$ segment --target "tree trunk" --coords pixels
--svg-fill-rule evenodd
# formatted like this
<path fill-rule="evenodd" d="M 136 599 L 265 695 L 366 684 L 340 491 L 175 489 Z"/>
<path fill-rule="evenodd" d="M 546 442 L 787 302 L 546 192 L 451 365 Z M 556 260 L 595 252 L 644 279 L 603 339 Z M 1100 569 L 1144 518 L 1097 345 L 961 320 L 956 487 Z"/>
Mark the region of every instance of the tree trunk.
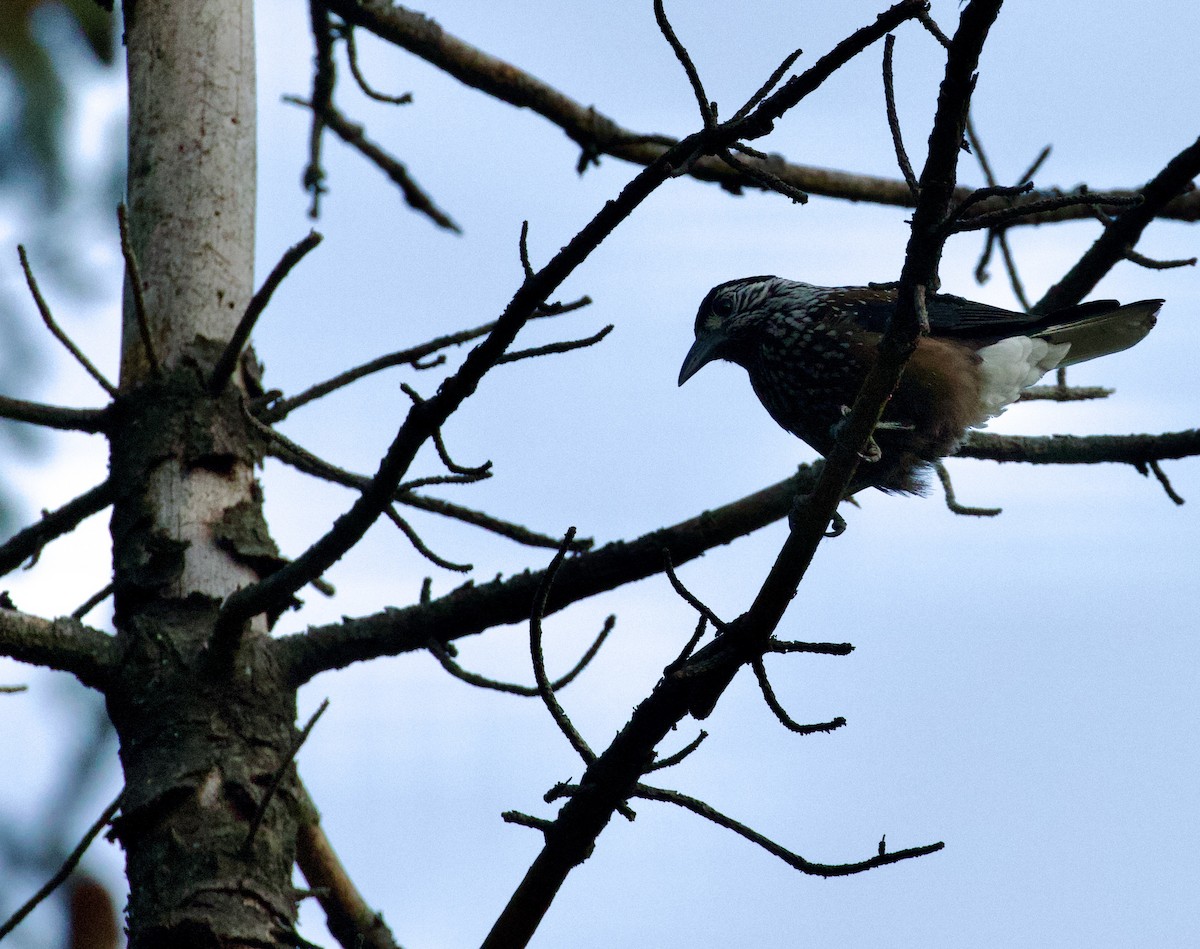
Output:
<path fill-rule="evenodd" d="M 277 945 L 292 931 L 295 909 L 290 887 L 297 809 L 289 758 L 295 737 L 294 691 L 282 683 L 264 648 L 266 623 L 260 616 L 243 633 L 239 650 L 232 656 L 212 647 L 213 622 L 224 597 L 268 572 L 278 561 L 263 520 L 255 467 L 262 457 L 241 410 L 245 384 L 240 374 L 218 395 L 208 393 L 208 377 L 252 295 L 255 182 L 255 111 L 253 3 L 246 0 L 127 0 L 125 12 L 130 96 L 128 200 L 131 242 L 139 267 L 145 317 L 139 317 L 131 281 L 126 284 L 119 407 L 112 437 L 111 471 L 119 490 L 111 520 L 117 638 L 123 655 L 122 674 L 108 692 L 109 711 L 118 732 L 127 788 L 116 830 L 128 857 L 130 946 Z M 249 831 L 267 795 L 269 806 L 251 841 Z"/>

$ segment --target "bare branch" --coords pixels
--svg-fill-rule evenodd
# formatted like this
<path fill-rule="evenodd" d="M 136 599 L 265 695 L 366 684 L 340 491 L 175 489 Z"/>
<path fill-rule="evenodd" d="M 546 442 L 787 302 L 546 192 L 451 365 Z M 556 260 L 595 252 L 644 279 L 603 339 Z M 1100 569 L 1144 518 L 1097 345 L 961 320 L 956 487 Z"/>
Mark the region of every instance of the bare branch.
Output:
<path fill-rule="evenodd" d="M 675 791 L 651 787 L 640 783 L 634 788 L 634 795 L 639 798 L 669 803 L 682 807 L 747 839 L 801 872 L 814 876 L 831 877 L 851 875 L 889 864 L 934 853 L 944 848 L 943 842 L 887 853 L 880 853 L 867 860 L 845 864 L 824 864 L 813 862 L 785 848 L 759 833 L 723 814 L 704 802 Z"/>
<path fill-rule="evenodd" d="M 1159 173 L 1141 189 L 1142 203 L 1123 211 L 1063 278 L 1046 293 L 1033 309 L 1040 313 L 1048 313 L 1077 303 L 1092 291 L 1102 277 L 1135 246 L 1145 228 L 1168 204 L 1190 189 L 1194 178 L 1200 174 L 1200 137 L 1192 144 L 1173 157 Z"/>
<path fill-rule="evenodd" d="M 114 638 L 71 618 L 45 619 L 0 606 L 0 654 L 27 663 L 74 674 L 85 686 L 102 690 L 109 674 L 119 661 L 117 645 Z"/>
<path fill-rule="evenodd" d="M 348 62 L 352 75 L 362 92 L 373 100 L 392 105 L 408 105 L 414 100 L 411 91 L 398 95 L 389 95 L 375 90 L 368 82 L 360 69 L 353 28 L 347 26 L 341 30 L 341 35 L 346 44 Z"/>
<path fill-rule="evenodd" d="M 291 748 L 274 773 L 251 820 L 242 848 L 244 854 L 249 855 L 256 835 L 270 803 L 277 791 L 285 775 L 292 766 L 297 754 L 310 735 L 317 722 L 329 706 L 329 699 L 325 698 L 292 743 Z"/>
<path fill-rule="evenodd" d="M 51 332 L 85 370 L 109 396 L 115 398 L 118 390 L 94 365 L 58 325 L 54 319 L 48 305 L 42 295 L 32 271 L 24 245 L 18 245 L 18 254 L 28 287 L 44 323 Z"/>
<path fill-rule="evenodd" d="M 152 375 L 156 377 L 161 375 L 161 366 L 155 350 L 147 313 L 139 264 L 130 237 L 126 206 L 122 203 L 117 206 L 117 215 L 120 234 L 120 242 L 132 295 L 133 309 L 145 356 Z"/>
<path fill-rule="evenodd" d="M 214 366 L 208 388 L 210 394 L 216 395 L 223 391 L 235 371 L 237 363 L 255 325 L 274 292 L 298 262 L 322 241 L 322 235 L 315 231 L 310 231 L 306 237 L 287 250 L 250 301 L 229 342 Z"/>
<path fill-rule="evenodd" d="M 470 685 L 525 697 L 539 697 L 541 691 L 535 686 L 526 686 L 501 681 L 470 672 L 454 661 L 450 644 L 434 640 L 429 645 L 430 651 L 448 673 Z M 616 617 L 610 615 L 606 620 L 599 634 L 572 669 L 561 677 L 549 683 L 551 691 L 556 692 L 566 687 L 585 669 L 596 656 L 614 627 Z"/>
<path fill-rule="evenodd" d="M 669 756 L 657 760 L 645 769 L 645 773 L 650 773 L 668 768 L 679 764 L 697 750 L 708 735 L 706 731 L 700 730 L 696 738 L 679 751 Z"/>
<path fill-rule="evenodd" d="M 789 716 L 776 695 L 767 675 L 762 656 L 753 659 L 751 664 L 765 701 L 777 720 L 788 730 L 794 733 L 803 735 L 830 732 L 846 725 L 846 719 L 840 716 L 828 722 L 815 724 L 801 724 Z"/>
<path fill-rule="evenodd" d="M 548 355 L 564 353 L 592 346 L 602 341 L 614 328 L 614 324 L 609 324 L 591 336 L 579 339 L 563 341 L 507 353 L 498 360 L 497 364 L 511 363 L 516 361 Z"/>
<path fill-rule="evenodd" d="M 68 856 L 57 872 L 24 904 L 6 921 L 0 925 L 0 941 L 6 936 L 30 914 L 34 909 L 48 898 L 72 873 L 93 841 L 111 821 L 121 805 L 123 794 L 119 794 L 85 833 L 78 844 Z"/>
<path fill-rule="evenodd" d="M 473 569 L 473 564 L 461 564 L 446 560 L 431 550 L 413 528 L 391 507 L 385 508 L 385 513 L 400 530 L 419 553 L 434 564 L 448 570 L 461 573 L 466 573 Z"/>
<path fill-rule="evenodd" d="M 1179 506 L 1185 504 L 1185 499 L 1175 491 L 1170 481 L 1157 460 L 1149 460 L 1148 465 L 1149 469 L 1154 475 L 1172 502 Z"/>
<path fill-rule="evenodd" d="M 72 619 L 82 621 L 85 616 L 93 609 L 114 593 L 114 585 L 110 583 L 95 594 L 90 597 L 74 611 L 70 615 Z"/>
<path fill-rule="evenodd" d="M 663 552 L 665 572 L 675 592 L 703 618 L 712 624 L 716 630 L 723 632 L 729 625 L 697 597 L 689 591 L 676 574 L 669 549 L 664 549 Z"/>
<path fill-rule="evenodd" d="M 1174 269 L 1197 265 L 1197 257 L 1177 259 L 1157 260 L 1140 253 L 1131 247 L 1126 249 L 1125 256 L 1128 260 L 1144 268 L 1154 270 L 1161 270 Z"/>
<path fill-rule="evenodd" d="M 394 937 L 380 914 L 370 908 L 349 876 L 324 832 L 317 809 L 303 784 L 298 782 L 302 808 L 306 816 L 298 828 L 296 854 L 296 863 L 325 914 L 329 931 L 344 949 L 399 949 Z"/>
<path fill-rule="evenodd" d="M 16 421 L 62 430 L 96 433 L 107 431 L 111 416 L 108 409 L 80 409 L 54 406 L 7 397 L 0 395 L 0 417 Z"/>
<path fill-rule="evenodd" d="M 325 124 L 321 113 L 331 105 L 336 76 L 336 68 L 333 56 L 333 31 L 327 5 L 319 0 L 309 0 L 310 28 L 314 38 L 315 54 L 311 101 L 313 105 L 309 139 L 309 159 L 303 174 L 303 185 L 311 195 L 309 217 L 315 219 L 319 216 L 321 196 L 327 191 L 324 182 L 326 178 L 322 162 L 322 149 Z"/>
<path fill-rule="evenodd" d="M 945 500 L 948 509 L 953 513 L 966 516 L 989 517 L 997 516 L 1002 513 L 1002 508 L 987 508 L 964 506 L 957 501 L 951 478 L 945 464 L 939 461 L 934 467 L 943 488 Z"/>
<path fill-rule="evenodd" d="M 530 652 L 538 692 L 556 724 L 586 764 L 595 762 L 596 756 L 576 729 L 555 697 L 553 687 L 546 673 L 542 645 L 542 631 L 541 622 L 554 578 L 565 557 L 576 530 L 572 526 L 567 532 L 557 553 L 544 573 L 536 595 L 530 617 Z"/>
<path fill-rule="evenodd" d="M 1098 386 L 1086 387 L 1070 387 L 1055 385 L 1032 386 L 1022 391 L 1018 401 L 1055 401 L 1062 402 L 1095 400 L 1106 398 L 1113 394 L 1115 390 Z"/>
<path fill-rule="evenodd" d="M 895 101 L 893 81 L 893 53 L 895 41 L 894 35 L 889 34 L 885 39 L 883 62 L 883 76 L 886 111 L 898 164 L 904 179 L 914 199 L 918 197 L 919 190 L 916 176 L 903 143 Z"/>
<path fill-rule="evenodd" d="M 686 49 L 678 38 L 667 18 L 662 0 L 654 0 L 653 5 L 656 21 L 660 30 L 670 46 L 686 75 L 697 101 L 704 128 L 714 128 L 717 120 L 715 104 L 708 99 L 697 70 Z"/>
<path fill-rule="evenodd" d="M 955 456 L 1003 462 L 1018 462 L 1030 464 L 1093 464 L 1105 462 L 1133 464 L 1189 457 L 1200 455 L 1200 428 L 1161 434 L 1081 436 L 1069 435 L 1035 436 L 1010 436 L 972 430 Z"/>
<path fill-rule="evenodd" d="M 30 558 L 36 558 L 47 543 L 71 531 L 85 519 L 103 510 L 113 502 L 117 490 L 111 481 L 105 481 L 54 511 L 44 513 L 40 521 L 21 530 L 0 546 L 0 576 L 9 573 Z"/>
<path fill-rule="evenodd" d="M 284 101 L 307 108 L 320 117 L 321 123 L 379 168 L 400 189 L 406 203 L 414 210 L 423 214 L 440 227 L 455 233 L 462 233 L 459 225 L 436 205 L 432 199 L 413 179 L 404 165 L 366 137 L 363 127 L 348 120 L 331 104 L 324 107 L 294 96 L 285 96 Z"/>
<path fill-rule="evenodd" d="M 418 366 L 419 361 L 440 350 L 459 345 L 487 335 L 497 326 L 493 321 L 478 327 L 443 336 L 419 345 L 380 357 L 341 373 L 292 397 L 278 400 L 257 414 L 264 422 L 279 422 L 295 409 L 344 387 L 366 376 L 385 369 L 402 365 Z M 560 304 L 555 308 L 533 314 L 533 319 L 558 315 L 578 309 L 591 303 L 589 298 L 585 297 L 571 304 Z"/>
<path fill-rule="evenodd" d="M 583 148 L 585 158 L 604 154 L 637 164 L 650 165 L 678 142 L 669 136 L 642 133 L 623 128 L 611 118 L 571 98 L 541 80 L 445 31 L 436 21 L 397 5 L 361 4 L 353 0 L 330 0 L 329 6 L 346 21 L 362 27 L 393 44 L 419 56 L 465 84 L 519 108 L 527 108 L 551 121 Z M 892 206 L 913 207 L 914 201 L 906 182 L 789 163 L 777 156 L 761 166 L 799 192 L 854 201 L 872 202 Z M 719 158 L 699 158 L 688 166 L 687 173 L 698 180 L 712 182 L 735 194 L 745 187 L 764 188 L 763 182 L 737 172 Z M 1162 217 L 1195 222 L 1200 219 L 1200 191 L 1175 198 L 1159 211 Z M 1012 223 L 1024 225 L 1083 219 L 1091 215 L 1085 208 L 1067 207 Z M 965 198 L 970 190 L 957 189 L 956 198 Z M 1037 192 L 1030 199 L 1049 196 L 1054 192 Z M 978 210 L 995 210 L 988 203 Z M 929 23 L 922 10 L 917 15 Z"/>

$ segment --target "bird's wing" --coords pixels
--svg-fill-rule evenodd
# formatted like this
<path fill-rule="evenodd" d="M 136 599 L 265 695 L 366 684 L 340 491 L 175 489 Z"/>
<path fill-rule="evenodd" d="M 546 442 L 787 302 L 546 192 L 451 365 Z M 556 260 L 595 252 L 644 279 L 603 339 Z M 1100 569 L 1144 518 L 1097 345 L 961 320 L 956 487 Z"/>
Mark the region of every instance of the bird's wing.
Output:
<path fill-rule="evenodd" d="M 1047 315 L 1014 311 L 947 294 L 938 294 L 929 298 L 926 305 L 931 335 L 977 341 L 985 343 L 1016 335 L 1032 335 L 1049 327 L 1081 323 L 1118 309 L 1119 302 L 1111 300 L 1092 301 Z M 829 303 L 851 312 L 856 323 L 869 332 L 885 332 L 895 306 L 895 289 L 890 287 L 856 287 L 830 293 Z"/>

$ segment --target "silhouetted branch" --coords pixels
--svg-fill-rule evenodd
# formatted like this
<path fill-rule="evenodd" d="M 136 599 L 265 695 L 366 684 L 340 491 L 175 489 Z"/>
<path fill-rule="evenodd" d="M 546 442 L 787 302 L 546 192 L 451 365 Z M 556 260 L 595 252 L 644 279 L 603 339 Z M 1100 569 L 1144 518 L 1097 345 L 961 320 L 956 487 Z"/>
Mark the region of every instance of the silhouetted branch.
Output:
<path fill-rule="evenodd" d="M 1032 386 L 1021 392 L 1018 401 L 1039 401 L 1037 400 L 1064 402 L 1104 399 L 1113 394 L 1115 390 L 1099 386 L 1083 387 L 1072 387 L 1052 385 Z"/>
<path fill-rule="evenodd" d="M 297 754 L 310 735 L 317 722 L 329 706 L 329 699 L 325 698 L 293 741 L 288 753 L 276 768 L 252 818 L 242 848 L 243 854 L 250 855 L 252 844 L 268 808 L 284 777 L 292 767 Z"/>
<path fill-rule="evenodd" d="M 778 721 L 788 730 L 794 733 L 804 735 L 818 733 L 827 733 L 846 725 L 846 719 L 840 716 L 828 722 L 815 724 L 801 724 L 790 717 L 776 695 L 767 675 L 762 656 L 756 656 L 751 663 L 764 700 Z"/>
<path fill-rule="evenodd" d="M 24 904 L 7 920 L 0 927 L 0 941 L 6 936 L 38 906 L 48 898 L 72 873 L 91 844 L 110 822 L 120 807 L 123 795 L 119 794 L 85 833 L 79 843 L 69 855 L 56 873 Z"/>
<path fill-rule="evenodd" d="M 21 530 L 0 546 L 0 576 L 15 569 L 28 559 L 37 557 L 47 543 L 73 530 L 85 519 L 103 510 L 113 502 L 117 491 L 111 481 L 105 481 L 54 511 L 44 512 L 41 520 Z"/>
<path fill-rule="evenodd" d="M 944 848 L 943 842 L 888 853 L 882 852 L 867 860 L 845 864 L 824 864 L 811 861 L 785 848 L 761 834 L 723 814 L 701 800 L 674 791 L 652 787 L 638 783 L 633 792 L 637 798 L 674 804 L 729 830 L 757 845 L 794 868 L 806 874 L 824 877 L 846 876 L 863 872 L 885 865 L 934 853 Z"/>
<path fill-rule="evenodd" d="M 708 733 L 702 729 L 694 739 L 676 753 L 663 758 L 657 759 L 644 770 L 646 774 L 672 767 L 680 763 L 698 749 L 704 740 L 708 737 Z"/>
<path fill-rule="evenodd" d="M 890 33 L 885 39 L 883 62 L 883 76 L 886 112 L 898 165 L 914 200 L 919 196 L 918 182 L 903 142 L 895 101 L 893 79 L 893 55 L 895 39 Z"/>
<path fill-rule="evenodd" d="M 462 573 L 466 573 L 473 569 L 473 565 L 456 563 L 448 560 L 433 552 L 407 521 L 398 514 L 392 507 L 387 507 L 384 512 L 389 518 L 402 532 L 417 551 L 428 560 L 438 566 L 451 571 Z"/>
<path fill-rule="evenodd" d="M 1134 464 L 1159 460 L 1176 459 L 1200 455 L 1200 429 L 1159 434 L 1079 436 L 1071 435 L 1032 436 L 1012 436 L 986 432 L 972 431 L 955 456 L 1003 462 L 1018 462 L 1030 464 L 1093 464 L 1107 462 Z"/>
<path fill-rule="evenodd" d="M 574 726 L 555 696 L 553 687 L 546 673 L 542 645 L 542 630 L 541 623 L 551 587 L 565 557 L 576 530 L 572 526 L 567 532 L 555 556 L 543 574 L 530 615 L 530 652 L 538 693 L 557 726 L 586 764 L 591 764 L 597 757 Z"/>
<path fill-rule="evenodd" d="M 1157 460 L 1150 460 L 1148 463 L 1148 468 L 1154 475 L 1172 502 L 1180 506 L 1185 503 L 1185 499 L 1175 491 L 1170 481 Z"/>
<path fill-rule="evenodd" d="M 332 104 L 324 106 L 292 96 L 285 96 L 283 100 L 309 109 L 320 118 L 322 124 L 375 165 L 399 188 L 408 206 L 423 214 L 440 227 L 461 234 L 460 226 L 436 205 L 426 192 L 413 179 L 404 165 L 366 137 L 363 127 L 346 119 Z"/>
<path fill-rule="evenodd" d="M 116 397 L 118 390 L 94 365 L 58 325 L 54 319 L 48 305 L 42 295 L 32 271 L 24 245 L 18 245 L 18 254 L 28 287 L 44 323 L 51 332 L 85 370 L 110 397 Z"/>
<path fill-rule="evenodd" d="M 1191 188 L 1193 179 L 1200 174 L 1200 137 L 1195 142 L 1173 157 L 1162 170 L 1141 189 L 1142 203 L 1125 210 L 1114 220 L 1066 275 L 1046 293 L 1033 309 L 1040 313 L 1048 313 L 1076 304 L 1095 288 L 1100 279 L 1136 245 L 1147 225 L 1169 204 Z M 1197 196 L 1194 190 L 1190 197 Z"/>
<path fill-rule="evenodd" d="M 953 513 L 966 516 L 989 517 L 997 516 L 1002 513 L 1002 508 L 987 508 L 964 506 L 957 501 L 951 478 L 945 464 L 939 461 L 934 466 L 936 473 L 943 488 L 945 501 L 948 509 Z"/>
<path fill-rule="evenodd" d="M 102 690 L 106 679 L 118 661 L 118 648 L 113 637 L 66 617 L 49 620 L 0 606 L 0 654 L 19 661 L 73 674 L 86 686 Z"/>
<path fill-rule="evenodd" d="M 454 660 L 452 644 L 435 640 L 430 642 L 429 649 L 446 671 L 463 682 L 478 687 L 526 697 L 537 697 L 541 694 L 537 686 L 525 686 L 494 679 L 466 670 Z M 615 625 L 615 616 L 610 615 L 606 620 L 599 634 L 572 669 L 563 676 L 549 683 L 551 691 L 556 692 L 566 687 L 587 667 L 597 654 Z"/>
<path fill-rule="evenodd" d="M 341 373 L 292 397 L 279 399 L 255 414 L 264 421 L 273 423 L 282 420 L 296 408 L 329 394 L 366 376 L 385 369 L 402 365 L 410 365 L 416 367 L 419 361 L 440 350 L 459 345 L 485 336 L 495 328 L 497 322 L 493 321 L 478 327 L 443 336 L 422 344 L 380 357 Z M 590 299 L 586 297 L 571 304 L 560 304 L 552 312 L 548 309 L 534 314 L 533 319 L 557 315 L 577 309 L 590 304 Z"/>
<path fill-rule="evenodd" d="M 53 429 L 94 433 L 107 431 L 111 415 L 107 409 L 82 409 L 62 407 L 0 396 L 0 418 L 37 425 Z"/>
<path fill-rule="evenodd" d="M 340 17 L 425 60 L 465 84 L 519 108 L 528 108 L 559 127 L 584 150 L 580 170 L 601 154 L 648 166 L 678 142 L 672 137 L 629 130 L 602 113 L 567 96 L 541 80 L 445 31 L 436 21 L 396 4 L 361 4 L 353 0 L 330 0 L 329 5 Z M 904 180 L 888 179 L 789 163 L 778 155 L 757 164 L 799 192 L 849 200 L 912 208 L 915 200 Z M 687 173 L 698 180 L 712 182 L 735 194 L 748 187 L 766 189 L 764 182 L 737 171 L 716 157 L 698 159 L 687 166 Z M 1194 222 L 1200 219 L 1200 192 L 1177 197 L 1159 211 L 1161 217 Z M 1091 213 L 1084 207 L 1066 207 L 1013 222 L 1013 226 L 1085 219 Z M 1030 194 L 1028 201 L 1054 195 L 1054 190 Z M 957 189 L 956 198 L 965 198 L 971 189 Z M 982 205 L 979 210 L 995 210 L 1001 203 Z M 1106 189 L 1115 194 L 1134 194 Z"/>
<path fill-rule="evenodd" d="M 150 328 L 139 264 L 130 237 L 126 206 L 122 203 L 117 206 L 117 214 L 120 236 L 120 242 L 131 292 L 134 315 L 144 352 L 151 374 L 156 377 L 161 375 L 161 365 L 156 353 Z"/>
<path fill-rule="evenodd" d="M 210 394 L 217 395 L 223 390 L 236 369 L 237 363 L 248 340 L 255 324 L 269 302 L 274 292 L 298 262 L 322 241 L 322 235 L 311 230 L 307 236 L 287 250 L 259 289 L 252 297 L 226 347 L 213 368 L 208 387 Z"/>
<path fill-rule="evenodd" d="M 304 816 L 300 823 L 297 834 L 296 863 L 325 914 L 328 930 L 344 949 L 399 949 L 394 937 L 379 913 L 370 908 L 349 876 L 324 832 L 317 809 L 302 783 L 297 782 Z"/>
<path fill-rule="evenodd" d="M 357 48 L 354 38 L 354 30 L 350 27 L 346 27 L 339 32 L 346 44 L 347 58 L 353 78 L 363 93 L 373 100 L 392 105 L 408 105 L 414 100 L 411 91 L 398 95 L 392 95 L 379 92 L 370 85 L 361 71 L 358 59 Z"/>
<path fill-rule="evenodd" d="M 336 76 L 336 69 L 333 57 L 333 29 L 326 4 L 317 0 L 309 0 L 310 28 L 313 35 L 315 51 L 312 88 L 310 100 L 313 105 L 309 139 L 309 159 L 304 171 L 302 180 L 304 188 L 311 194 L 309 217 L 315 219 L 319 216 L 321 196 L 327 191 L 322 160 L 323 136 L 325 125 L 322 113 L 331 105 Z"/>

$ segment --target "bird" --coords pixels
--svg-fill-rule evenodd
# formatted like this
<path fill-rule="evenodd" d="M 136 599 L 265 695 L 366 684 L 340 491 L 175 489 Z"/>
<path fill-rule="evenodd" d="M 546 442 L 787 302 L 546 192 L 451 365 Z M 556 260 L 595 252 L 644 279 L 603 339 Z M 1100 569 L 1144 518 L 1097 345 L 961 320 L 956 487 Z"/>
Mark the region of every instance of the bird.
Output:
<path fill-rule="evenodd" d="M 946 293 L 927 297 L 928 333 L 919 337 L 896 390 L 885 409 L 847 496 L 870 486 L 894 494 L 923 494 L 930 467 L 959 447 L 969 431 L 996 416 L 1049 371 L 1125 350 L 1142 340 L 1153 327 L 1163 300 L 1145 300 L 1123 305 L 1114 300 L 1092 301 L 1047 313 L 1015 312 Z M 678 380 L 680 386 L 715 359 L 730 361 L 747 370 L 753 390 L 774 421 L 826 457 L 872 364 L 896 303 L 896 285 L 825 287 L 767 275 L 741 278 L 718 284 L 704 297 L 695 319 L 695 341 L 683 361 Z"/>

